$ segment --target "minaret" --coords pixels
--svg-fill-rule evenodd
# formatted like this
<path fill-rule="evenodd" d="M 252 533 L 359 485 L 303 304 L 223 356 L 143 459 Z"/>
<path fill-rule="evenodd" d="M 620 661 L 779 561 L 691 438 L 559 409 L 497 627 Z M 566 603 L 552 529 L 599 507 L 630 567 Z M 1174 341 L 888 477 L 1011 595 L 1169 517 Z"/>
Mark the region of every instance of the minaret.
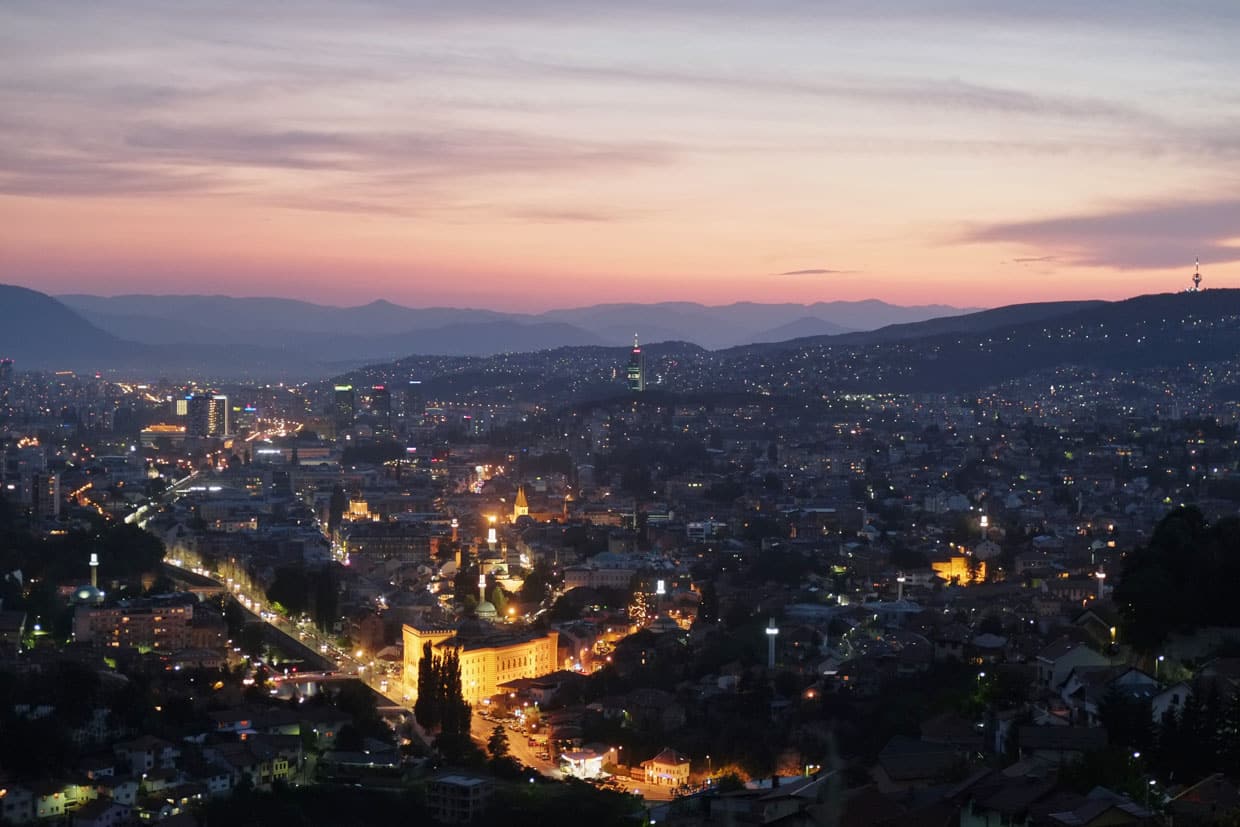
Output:
<path fill-rule="evenodd" d="M 774 618 L 770 618 L 765 632 L 768 637 L 768 669 L 773 669 L 775 665 L 775 648 L 776 638 L 779 633 L 779 629 L 775 624 Z"/>
<path fill-rule="evenodd" d="M 481 566 L 478 583 L 480 593 L 479 602 L 487 600 L 486 589 L 486 575 L 482 571 Z"/>
<path fill-rule="evenodd" d="M 897 602 L 902 601 L 903 597 L 904 585 L 906 581 L 906 578 L 904 574 L 899 574 L 897 577 L 898 591 Z"/>
<path fill-rule="evenodd" d="M 89 564 L 91 572 L 91 586 L 96 589 L 98 588 L 97 579 L 97 571 L 99 564 L 98 554 L 93 552 L 90 555 Z"/>

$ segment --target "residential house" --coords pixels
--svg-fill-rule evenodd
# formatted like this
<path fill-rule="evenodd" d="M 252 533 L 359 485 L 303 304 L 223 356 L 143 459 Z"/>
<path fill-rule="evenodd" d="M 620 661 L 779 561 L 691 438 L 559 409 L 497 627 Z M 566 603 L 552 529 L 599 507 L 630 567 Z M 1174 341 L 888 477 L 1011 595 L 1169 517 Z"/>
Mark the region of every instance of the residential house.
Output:
<path fill-rule="evenodd" d="M 923 789 L 941 781 L 963 762 L 965 756 L 950 744 L 933 743 L 904 736 L 893 736 L 879 753 L 877 763 L 870 773 L 880 792 L 891 793 L 917 789 Z"/>
<path fill-rule="evenodd" d="M 661 786 L 677 788 L 687 785 L 690 773 L 690 758 L 670 748 L 664 748 L 654 757 L 641 763 L 646 783 L 656 786 Z"/>
<path fill-rule="evenodd" d="M 1052 643 L 1039 652 L 1036 657 L 1037 677 L 1039 685 L 1054 690 L 1059 689 L 1074 668 L 1090 666 L 1099 667 L 1109 665 L 1109 659 L 1083 643 L 1077 642 L 1065 637 Z"/>
<path fill-rule="evenodd" d="M 1229 817 L 1234 819 L 1240 812 L 1240 788 L 1220 773 L 1215 773 L 1184 789 L 1168 802 L 1166 810 L 1175 820 L 1176 824 L 1182 823 L 1189 824 L 1220 822 Z"/>
<path fill-rule="evenodd" d="M 466 824 L 478 821 L 485 813 L 494 788 L 493 781 L 487 778 L 450 774 L 431 779 L 427 785 L 427 805 L 434 819 L 442 824 Z"/>
<path fill-rule="evenodd" d="M 1072 720 L 1090 726 L 1100 725 L 1099 714 L 1108 697 L 1112 695 L 1130 700 L 1149 701 L 1159 692 L 1159 685 L 1155 679 L 1136 668 L 1124 666 L 1086 666 L 1073 669 L 1064 681 L 1060 694 L 1071 711 Z"/>
<path fill-rule="evenodd" d="M 1020 726 L 1017 730 L 1017 745 L 1023 758 L 1033 757 L 1055 766 L 1072 763 L 1087 754 L 1104 748 L 1108 740 L 1105 729 L 1098 727 L 1066 726 Z"/>
<path fill-rule="evenodd" d="M 119 827 L 130 823 L 133 807 L 106 798 L 99 798 L 83 805 L 73 814 L 72 823 L 73 827 Z"/>
<path fill-rule="evenodd" d="M 132 740 L 119 743 L 114 746 L 114 751 L 118 757 L 129 763 L 130 771 L 135 775 L 139 776 L 152 770 L 157 769 L 174 767 L 181 751 L 174 745 L 153 736 L 145 735 Z"/>

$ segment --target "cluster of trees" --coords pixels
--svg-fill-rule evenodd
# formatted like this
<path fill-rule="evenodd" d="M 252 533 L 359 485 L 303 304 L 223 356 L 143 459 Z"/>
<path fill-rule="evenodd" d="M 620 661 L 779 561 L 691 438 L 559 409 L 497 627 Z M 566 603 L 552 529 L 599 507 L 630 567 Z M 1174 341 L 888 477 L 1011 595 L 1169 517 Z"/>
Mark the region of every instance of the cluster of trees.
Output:
<path fill-rule="evenodd" d="M 1149 701 L 1125 697 L 1116 693 L 1109 694 L 1100 705 L 1099 716 L 1107 731 L 1109 743 L 1128 757 L 1140 752 L 1142 764 L 1163 778 L 1190 782 L 1220 771 L 1232 777 L 1240 773 L 1240 693 L 1227 697 L 1220 693 L 1216 684 L 1209 681 L 1198 681 L 1179 712 L 1171 710 L 1158 722 L 1154 722 Z"/>
<path fill-rule="evenodd" d="M 427 641 L 418 665 L 417 698 L 414 708 L 414 716 L 419 725 L 429 731 L 438 730 L 440 734 L 437 743 L 450 747 L 469 742 L 471 707 L 463 698 L 459 657 L 457 648 L 448 648 L 442 655 L 435 652 Z"/>
<path fill-rule="evenodd" d="M 1240 604 L 1234 600 L 1234 584 L 1240 581 L 1240 519 L 1231 516 L 1209 525 L 1200 511 L 1193 506 L 1172 511 L 1158 524 L 1147 546 L 1135 550 L 1125 558 L 1121 578 L 1114 595 L 1124 618 L 1124 639 L 1139 651 L 1152 652 L 1174 631 L 1187 631 L 1211 626 L 1240 627 Z"/>
<path fill-rule="evenodd" d="M 294 618 L 308 613 L 319 628 L 324 631 L 329 630 L 339 616 L 337 575 L 331 565 L 315 570 L 309 570 L 301 566 L 287 566 L 278 568 L 271 586 L 266 591 L 266 596 L 272 604 Z"/>

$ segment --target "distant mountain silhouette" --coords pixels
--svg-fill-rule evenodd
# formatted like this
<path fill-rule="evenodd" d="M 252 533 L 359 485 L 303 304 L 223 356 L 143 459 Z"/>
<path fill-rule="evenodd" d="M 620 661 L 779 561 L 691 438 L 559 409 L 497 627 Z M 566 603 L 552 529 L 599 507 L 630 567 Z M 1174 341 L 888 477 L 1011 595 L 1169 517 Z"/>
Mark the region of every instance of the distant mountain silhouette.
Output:
<path fill-rule="evenodd" d="M 779 326 L 759 334 L 755 337 L 758 342 L 776 342 L 795 339 L 835 336 L 851 332 L 834 323 L 823 319 L 807 316 Z"/>
<path fill-rule="evenodd" d="M 14 358 L 20 369 L 69 369 L 82 367 L 81 357 L 88 355 L 100 366 L 111 360 L 131 357 L 140 349 L 95 326 L 60 302 L 42 293 L 19 286 L 0 285 L 0 357 Z"/>
<path fill-rule="evenodd" d="M 642 341 L 686 340 L 713 349 L 792 336 L 832 334 L 967 312 L 947 306 L 901 307 L 878 301 L 816 303 L 812 305 L 741 303 L 713 307 L 690 302 L 608 304 L 530 314 L 454 308 L 409 308 L 381 300 L 357 307 L 335 307 L 282 298 L 239 298 L 209 295 L 172 296 L 128 295 L 112 297 L 65 295 L 60 299 L 103 330 L 125 339 L 156 345 L 180 344 L 213 345 L 228 343 L 295 350 L 306 358 L 321 361 L 367 361 L 412 353 L 478 355 L 593 343 L 623 345 L 636 333 Z"/>

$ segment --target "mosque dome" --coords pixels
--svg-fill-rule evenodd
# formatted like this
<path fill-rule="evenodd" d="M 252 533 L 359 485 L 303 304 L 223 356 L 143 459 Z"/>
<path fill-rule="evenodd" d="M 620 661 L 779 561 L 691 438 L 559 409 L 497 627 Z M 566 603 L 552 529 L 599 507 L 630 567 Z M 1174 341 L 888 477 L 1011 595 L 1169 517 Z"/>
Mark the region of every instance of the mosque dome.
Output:
<path fill-rule="evenodd" d="M 104 597 L 104 593 L 96 587 L 88 584 L 77 587 L 74 591 L 71 597 L 70 602 L 75 605 L 82 605 L 97 604 L 102 602 Z"/>
<path fill-rule="evenodd" d="M 476 614 L 480 619 L 493 620 L 497 619 L 498 613 L 494 604 L 487 600 L 483 600 L 476 607 Z"/>

